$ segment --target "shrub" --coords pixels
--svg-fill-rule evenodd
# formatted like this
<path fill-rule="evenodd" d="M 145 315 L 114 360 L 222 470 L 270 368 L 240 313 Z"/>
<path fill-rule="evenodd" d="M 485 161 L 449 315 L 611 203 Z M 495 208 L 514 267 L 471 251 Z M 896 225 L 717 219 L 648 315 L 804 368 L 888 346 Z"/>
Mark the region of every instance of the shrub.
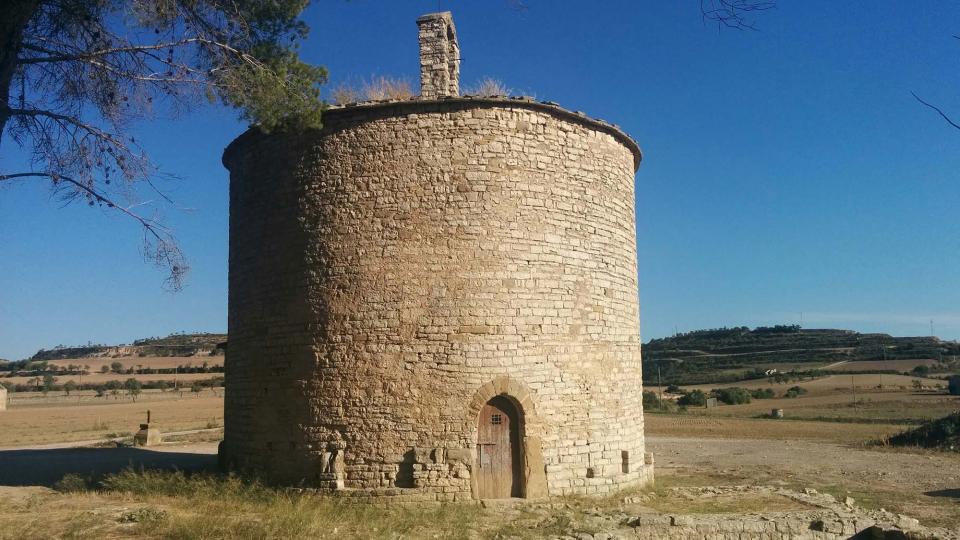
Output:
<path fill-rule="evenodd" d="M 930 370 L 929 366 L 923 365 L 919 365 L 912 368 L 911 372 L 914 376 L 925 377 L 929 374 Z"/>
<path fill-rule="evenodd" d="M 646 410 L 658 408 L 659 404 L 659 399 L 656 393 L 651 391 L 643 391 L 642 395 L 643 401 L 643 408 Z"/>
<path fill-rule="evenodd" d="M 167 513 L 163 510 L 151 507 L 143 507 L 135 510 L 123 513 L 118 520 L 121 523 L 140 523 L 161 521 L 167 517 Z"/>
<path fill-rule="evenodd" d="M 91 478 L 81 476 L 80 474 L 70 473 L 64 476 L 58 481 L 53 486 L 55 490 L 64 493 L 85 491 L 91 487 L 93 483 Z"/>
<path fill-rule="evenodd" d="M 124 386 L 130 396 L 136 401 L 136 397 L 141 393 L 142 389 L 142 383 L 138 380 L 134 378 L 130 378 L 125 381 Z"/>
<path fill-rule="evenodd" d="M 672 384 L 667 386 L 666 391 L 667 393 L 674 394 L 682 394 L 684 393 L 683 389 L 678 386 L 674 384 Z"/>
<path fill-rule="evenodd" d="M 794 386 L 789 388 L 784 395 L 784 397 L 789 398 L 795 398 L 799 396 L 807 393 L 807 390 L 799 386 Z"/>
<path fill-rule="evenodd" d="M 712 394 L 721 402 L 731 405 L 750 403 L 751 399 L 751 394 L 748 390 L 738 387 L 729 387 L 731 388 L 713 389 Z"/>
<path fill-rule="evenodd" d="M 677 404 L 685 407 L 690 406 L 705 406 L 706 402 L 706 396 L 701 390 L 694 390 L 684 394 L 677 400 Z"/>
<path fill-rule="evenodd" d="M 750 396 L 754 399 L 771 399 L 777 397 L 775 392 L 771 387 L 766 389 L 755 389 L 750 392 Z"/>
<path fill-rule="evenodd" d="M 889 438 L 888 442 L 894 446 L 918 446 L 928 448 L 938 448 L 956 451 L 960 451 L 960 411 L 930 422 L 911 430 L 899 434 Z"/>
<path fill-rule="evenodd" d="M 363 100 L 363 94 L 356 88 L 345 83 L 341 83 L 331 90 L 330 98 L 333 103 L 337 105 L 344 105 L 358 102 Z"/>

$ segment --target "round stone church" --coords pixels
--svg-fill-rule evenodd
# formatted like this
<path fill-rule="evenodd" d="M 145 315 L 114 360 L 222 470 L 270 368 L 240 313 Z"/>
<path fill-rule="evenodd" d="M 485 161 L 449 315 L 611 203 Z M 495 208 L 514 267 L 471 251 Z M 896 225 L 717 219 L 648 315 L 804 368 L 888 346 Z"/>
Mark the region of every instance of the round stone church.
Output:
<path fill-rule="evenodd" d="M 450 13 L 429 14 L 418 19 L 422 94 L 410 100 L 361 103 L 327 110 L 322 130 L 292 135 L 249 130 L 227 147 L 222 160 L 230 172 L 229 337 L 226 363 L 225 438 L 220 448 L 223 464 L 273 482 L 357 495 L 435 501 L 604 493 L 653 481 L 653 460 L 644 447 L 633 176 L 642 156 L 636 143 L 616 126 L 533 99 L 459 96 L 459 46 Z"/>

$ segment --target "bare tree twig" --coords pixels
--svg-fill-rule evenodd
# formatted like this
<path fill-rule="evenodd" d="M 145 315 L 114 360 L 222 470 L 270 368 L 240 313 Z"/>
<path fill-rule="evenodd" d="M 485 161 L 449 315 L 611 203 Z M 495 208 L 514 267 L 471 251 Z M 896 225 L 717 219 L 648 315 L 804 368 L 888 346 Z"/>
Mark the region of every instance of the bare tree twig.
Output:
<path fill-rule="evenodd" d="M 117 204 L 109 198 L 90 187 L 84 183 L 71 177 L 49 172 L 31 172 L 27 173 L 19 173 L 0 175 L 0 181 L 31 177 L 40 177 L 49 178 L 55 183 L 62 181 L 69 183 L 88 195 L 93 198 L 96 202 L 104 204 L 109 208 L 115 209 L 134 219 L 138 222 L 157 239 L 162 239 L 160 234 L 169 234 L 169 230 L 154 220 L 142 216 L 131 211 L 129 207 L 124 207 Z"/>
<path fill-rule="evenodd" d="M 174 290 L 179 290 L 182 286 L 182 281 L 189 268 L 186 264 L 174 238 L 170 230 L 157 221 L 134 212 L 132 208 L 136 206 L 142 206 L 148 203 L 140 203 L 127 207 L 117 204 L 112 199 L 83 182 L 71 177 L 53 172 L 27 172 L 0 175 L 0 182 L 17 179 L 35 177 L 48 178 L 56 185 L 62 182 L 68 183 L 87 195 L 92 200 L 91 204 L 100 203 L 133 219 L 140 224 L 144 232 L 144 256 L 158 266 L 169 268 L 170 273 L 165 282 L 168 287 Z M 146 235 L 152 236 L 155 241 L 151 243 Z"/>
<path fill-rule="evenodd" d="M 715 22 L 720 26 L 740 30 L 756 30 L 753 22 L 747 19 L 747 15 L 751 13 L 773 9 L 776 7 L 776 0 L 700 0 L 701 13 L 704 19 Z"/>
<path fill-rule="evenodd" d="M 911 92 L 913 96 L 918 102 L 931 109 L 935 111 L 948 123 L 956 129 L 960 129 L 960 125 L 955 122 L 944 112 L 936 106 L 922 99 L 915 93 Z"/>

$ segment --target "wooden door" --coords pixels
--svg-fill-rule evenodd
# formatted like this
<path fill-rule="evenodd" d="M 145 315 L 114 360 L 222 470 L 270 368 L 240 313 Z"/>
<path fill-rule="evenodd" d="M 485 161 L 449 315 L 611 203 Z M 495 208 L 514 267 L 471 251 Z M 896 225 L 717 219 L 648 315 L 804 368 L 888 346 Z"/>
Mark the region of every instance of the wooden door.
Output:
<path fill-rule="evenodd" d="M 479 499 L 507 498 L 520 495 L 520 485 L 518 479 L 520 470 L 519 435 L 519 424 L 515 408 L 506 398 L 498 397 L 489 401 L 481 410 L 479 417 L 476 473 Z"/>

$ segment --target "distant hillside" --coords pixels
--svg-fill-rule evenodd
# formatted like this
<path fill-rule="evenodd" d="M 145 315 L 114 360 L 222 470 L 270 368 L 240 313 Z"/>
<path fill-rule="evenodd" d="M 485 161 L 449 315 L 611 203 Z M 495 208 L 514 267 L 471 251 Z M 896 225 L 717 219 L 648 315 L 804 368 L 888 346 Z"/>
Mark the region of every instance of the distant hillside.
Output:
<path fill-rule="evenodd" d="M 75 346 L 69 347 L 59 346 L 49 350 L 41 349 L 29 359 L 34 361 L 53 360 L 72 358 L 105 357 L 175 356 L 180 357 L 223 354 L 223 350 L 216 347 L 227 340 L 227 334 L 201 333 L 194 334 L 174 334 L 164 337 L 153 337 L 137 340 L 131 345 L 113 345 L 91 344 L 84 346 Z"/>
<path fill-rule="evenodd" d="M 645 380 L 655 380 L 658 366 L 662 380 L 687 384 L 694 382 L 716 382 L 742 379 L 746 373 L 777 369 L 812 369 L 836 362 L 909 359 L 929 359 L 949 361 L 960 355 L 960 343 L 932 337 L 895 337 L 885 334 L 863 334 L 849 330 L 831 329 L 803 329 L 795 324 L 751 329 L 747 327 L 725 328 L 693 331 L 671 337 L 651 340 L 642 347 Z M 809 364 L 807 368 L 794 366 L 794 364 Z"/>

